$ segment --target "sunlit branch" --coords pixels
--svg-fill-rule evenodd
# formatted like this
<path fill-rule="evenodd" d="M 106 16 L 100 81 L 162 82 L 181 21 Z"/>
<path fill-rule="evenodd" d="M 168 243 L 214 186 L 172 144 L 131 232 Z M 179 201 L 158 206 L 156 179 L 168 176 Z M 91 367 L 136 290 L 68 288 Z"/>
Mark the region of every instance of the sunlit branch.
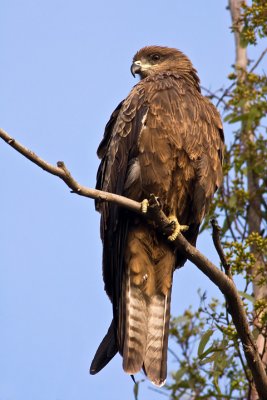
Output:
<path fill-rule="evenodd" d="M 242 343 L 245 355 L 259 393 L 264 400 L 264 394 L 267 393 L 267 379 L 264 367 L 248 324 L 247 318 L 242 301 L 233 281 L 224 273 L 187 241 L 183 235 L 179 234 L 173 244 L 217 286 L 226 298 L 227 304 L 239 337 Z M 3 140 L 20 153 L 41 168 L 63 180 L 74 193 L 97 200 L 111 202 L 135 212 L 141 213 L 141 204 L 125 197 L 93 189 L 88 188 L 79 184 L 72 176 L 62 161 L 58 162 L 56 167 L 50 164 L 25 147 L 8 135 L 4 130 L 0 129 L 0 136 Z M 154 222 L 163 235 L 169 236 L 173 230 L 156 197 L 152 195 L 149 202 L 148 213 L 143 217 Z"/>

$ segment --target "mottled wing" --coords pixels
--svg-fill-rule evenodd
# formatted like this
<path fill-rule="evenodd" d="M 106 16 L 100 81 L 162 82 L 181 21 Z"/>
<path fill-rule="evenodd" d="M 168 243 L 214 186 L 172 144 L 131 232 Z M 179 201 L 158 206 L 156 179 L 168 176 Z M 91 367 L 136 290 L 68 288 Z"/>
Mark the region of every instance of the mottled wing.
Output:
<path fill-rule="evenodd" d="M 129 97 L 124 101 L 120 103 L 113 113 L 106 127 L 103 139 L 98 149 L 98 155 L 102 159 L 97 174 L 97 189 L 122 195 L 124 194 L 126 180 L 132 165 L 132 161 L 136 155 L 138 137 L 140 133 L 142 125 L 142 118 L 146 111 L 146 107 L 143 103 L 143 97 L 141 93 L 133 89 Z M 113 320 L 106 335 L 99 346 L 92 362 L 89 373 L 94 374 L 98 372 L 111 360 L 118 350 L 118 340 L 119 306 L 121 297 L 124 262 L 124 250 L 128 232 L 130 213 L 111 203 L 96 202 L 96 207 L 101 213 L 101 236 L 103 243 L 103 277 L 106 291 L 113 305 Z"/>
<path fill-rule="evenodd" d="M 125 184 L 132 161 L 136 157 L 138 136 L 141 130 L 143 116 L 146 112 L 146 107 L 143 103 L 143 97 L 142 93 L 134 88 L 128 98 L 119 105 L 112 115 L 110 120 L 107 125 L 103 139 L 97 152 L 102 158 L 97 175 L 97 189 L 121 195 L 123 195 L 125 190 Z M 101 213 L 101 235 L 103 242 L 103 276 L 105 285 L 105 289 L 112 302 L 116 309 L 121 286 L 124 245 L 128 229 L 128 220 L 126 211 L 113 204 L 97 202 L 97 208 Z"/>
<path fill-rule="evenodd" d="M 219 113 L 210 101 L 204 97 L 194 87 L 178 76 L 166 76 L 157 76 L 154 82 L 155 90 L 147 92 L 151 94 L 148 98 L 149 110 L 147 114 L 145 124 L 146 128 L 143 132 L 140 142 L 140 167 L 142 171 L 142 180 L 145 184 L 146 188 L 158 195 L 165 206 L 165 212 L 177 215 L 179 222 L 191 226 L 185 235 L 191 243 L 195 244 L 200 224 L 208 210 L 214 193 L 221 183 L 222 179 L 222 160 L 224 149 L 222 125 Z M 177 254 L 177 265 L 182 265 L 186 259 Z M 159 192 L 155 193 L 155 187 L 159 187 Z"/>

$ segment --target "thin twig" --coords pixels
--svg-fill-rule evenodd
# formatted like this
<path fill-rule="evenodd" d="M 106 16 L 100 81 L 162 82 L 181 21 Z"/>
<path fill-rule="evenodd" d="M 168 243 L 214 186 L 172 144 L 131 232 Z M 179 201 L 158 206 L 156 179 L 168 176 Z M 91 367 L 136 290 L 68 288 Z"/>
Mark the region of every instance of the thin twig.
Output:
<path fill-rule="evenodd" d="M 216 107 L 218 107 L 221 102 L 224 102 L 224 97 L 227 96 L 227 95 L 232 88 L 236 85 L 236 82 L 235 81 L 225 89 L 223 93 L 218 100 L 217 104 L 216 102 Z"/>
<path fill-rule="evenodd" d="M 223 98 L 222 100 L 221 97 L 216 94 L 207 88 L 203 86 L 201 86 L 201 89 L 209 94 L 208 98 L 209 97 L 214 98 L 221 101 L 219 102 L 223 102 L 225 109 L 229 109 L 230 107 Z"/>
<path fill-rule="evenodd" d="M 267 47 L 261 54 L 260 56 L 253 66 L 249 71 L 249 73 L 251 73 L 255 70 L 262 60 L 267 52 Z"/>
<path fill-rule="evenodd" d="M 162 389 L 159 389 L 149 386 L 148 389 L 157 393 L 164 396 L 169 397 L 169 394 L 165 393 Z"/>
<path fill-rule="evenodd" d="M 226 219 L 228 226 L 228 230 L 229 228 L 232 237 L 234 241 L 237 241 L 235 234 L 232 228 L 232 222 L 230 216 L 228 212 L 227 207 L 224 207 L 224 211 Z M 226 196 L 229 200 L 229 194 L 228 196 L 229 190 L 229 175 L 228 173 L 225 177 L 226 184 L 227 190 L 227 194 L 225 194 L 225 188 L 222 188 L 222 194 L 223 204 L 226 205 L 227 203 L 225 198 Z"/>
<path fill-rule="evenodd" d="M 237 351 L 240 362 L 245 375 L 248 382 L 251 383 L 252 383 L 252 379 L 249 374 L 248 371 L 247 366 L 244 361 L 243 358 L 242 354 L 239 347 L 239 342 L 237 342 L 235 347 Z"/>
<path fill-rule="evenodd" d="M 221 261 L 223 267 L 227 276 L 231 279 L 232 279 L 231 271 L 230 269 L 230 265 L 227 261 L 227 259 L 222 247 L 220 236 L 221 229 L 218 224 L 215 218 L 211 220 L 212 228 L 212 236 L 214 245 Z"/>
<path fill-rule="evenodd" d="M 178 363 L 179 361 L 180 363 L 180 360 L 176 353 L 169 347 L 168 346 L 168 350 Z"/>

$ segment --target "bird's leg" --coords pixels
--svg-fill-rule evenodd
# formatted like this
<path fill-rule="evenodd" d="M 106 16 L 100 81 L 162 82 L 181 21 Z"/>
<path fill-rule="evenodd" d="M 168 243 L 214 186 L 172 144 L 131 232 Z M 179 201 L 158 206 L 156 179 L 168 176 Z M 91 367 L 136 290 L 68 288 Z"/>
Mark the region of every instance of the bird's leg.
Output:
<path fill-rule="evenodd" d="M 141 212 L 145 214 L 147 213 L 149 203 L 148 199 L 144 199 L 141 203 Z"/>
<path fill-rule="evenodd" d="M 170 224 L 174 229 L 173 233 L 169 236 L 168 235 L 168 240 L 173 241 L 176 239 L 180 232 L 188 230 L 189 226 L 185 225 L 180 225 L 176 216 L 174 215 L 172 215 L 168 217 Z"/>
<path fill-rule="evenodd" d="M 168 235 L 168 240 L 173 241 L 176 239 L 180 232 L 182 232 L 188 230 L 189 226 L 185 225 L 181 225 L 178 221 L 177 217 L 174 215 L 170 215 L 168 218 L 169 224 L 167 225 L 173 228 L 173 232 L 169 237 Z M 157 205 L 161 209 L 160 201 L 158 197 L 157 197 L 153 194 L 150 195 L 150 200 L 146 199 L 144 199 L 141 203 L 141 212 L 145 214 L 147 213 L 149 205 L 150 206 L 154 207 L 153 206 Z"/>

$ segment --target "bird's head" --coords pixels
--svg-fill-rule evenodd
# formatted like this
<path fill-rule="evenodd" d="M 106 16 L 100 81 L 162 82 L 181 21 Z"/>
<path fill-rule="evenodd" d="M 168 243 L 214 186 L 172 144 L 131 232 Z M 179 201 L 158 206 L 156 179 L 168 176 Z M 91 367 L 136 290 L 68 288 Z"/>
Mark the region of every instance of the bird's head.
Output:
<path fill-rule="evenodd" d="M 187 56 L 177 49 L 159 46 L 147 46 L 138 51 L 133 58 L 133 62 L 131 68 L 132 75 L 139 74 L 142 80 L 148 76 L 164 72 L 173 72 L 183 74 L 192 74 L 196 75 L 196 71 L 193 67 L 191 62 Z"/>

